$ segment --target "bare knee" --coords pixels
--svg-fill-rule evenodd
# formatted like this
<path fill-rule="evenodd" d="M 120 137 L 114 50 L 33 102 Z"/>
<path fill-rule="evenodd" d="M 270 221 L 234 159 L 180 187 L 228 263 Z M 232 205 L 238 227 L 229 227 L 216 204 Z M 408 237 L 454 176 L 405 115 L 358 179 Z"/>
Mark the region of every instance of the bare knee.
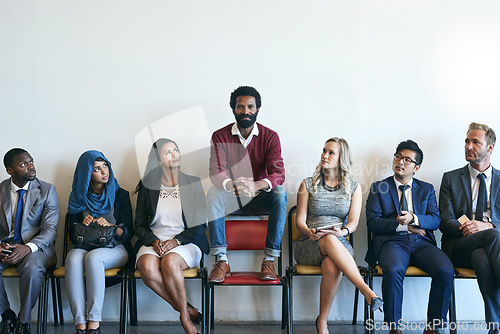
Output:
<path fill-rule="evenodd" d="M 155 280 L 161 276 L 159 264 L 159 259 L 154 256 L 146 255 L 142 255 L 137 262 L 137 269 L 140 271 L 142 279 L 145 281 Z"/>
<path fill-rule="evenodd" d="M 174 253 L 170 253 L 166 255 L 161 259 L 161 264 L 160 266 L 162 273 L 167 274 L 174 274 L 179 273 L 183 271 L 183 260 L 178 254 Z"/>
<path fill-rule="evenodd" d="M 341 275 L 341 273 L 338 267 L 327 257 L 325 257 L 321 264 L 322 270 L 322 274 L 323 276 L 334 277 Z"/>

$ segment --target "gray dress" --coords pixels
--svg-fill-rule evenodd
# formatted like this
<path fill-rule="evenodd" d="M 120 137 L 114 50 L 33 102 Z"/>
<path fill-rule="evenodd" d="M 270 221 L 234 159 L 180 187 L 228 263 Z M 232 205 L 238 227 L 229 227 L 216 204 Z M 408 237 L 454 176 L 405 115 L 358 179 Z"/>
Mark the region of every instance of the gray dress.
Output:
<path fill-rule="evenodd" d="M 352 179 L 351 184 L 351 192 L 349 196 L 342 190 L 337 187 L 333 188 L 325 184 L 323 180 L 318 184 L 316 195 L 311 192 L 312 178 L 309 177 L 305 179 L 306 188 L 309 194 L 307 217 L 306 223 L 308 227 L 318 229 L 325 226 L 340 222 L 345 225 L 350 208 L 352 195 L 358 187 L 358 183 Z M 319 240 L 314 241 L 303 234 L 296 246 L 294 254 L 296 262 L 303 265 L 320 265 L 324 257 L 320 251 Z M 353 250 L 346 237 L 337 237 L 352 255 L 353 255 Z"/>

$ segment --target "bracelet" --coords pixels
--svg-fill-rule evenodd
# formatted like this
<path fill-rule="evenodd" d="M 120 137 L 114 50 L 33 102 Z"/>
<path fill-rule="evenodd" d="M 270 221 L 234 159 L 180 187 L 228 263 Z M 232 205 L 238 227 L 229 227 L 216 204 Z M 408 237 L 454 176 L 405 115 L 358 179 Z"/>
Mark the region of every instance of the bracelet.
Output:
<path fill-rule="evenodd" d="M 346 229 L 347 230 L 347 234 L 343 237 L 346 237 L 350 235 L 350 231 L 348 227 L 346 226 L 342 226 L 341 229 Z"/>
<path fill-rule="evenodd" d="M 182 245 L 182 242 L 179 240 L 175 238 L 173 239 L 176 240 L 178 246 Z"/>

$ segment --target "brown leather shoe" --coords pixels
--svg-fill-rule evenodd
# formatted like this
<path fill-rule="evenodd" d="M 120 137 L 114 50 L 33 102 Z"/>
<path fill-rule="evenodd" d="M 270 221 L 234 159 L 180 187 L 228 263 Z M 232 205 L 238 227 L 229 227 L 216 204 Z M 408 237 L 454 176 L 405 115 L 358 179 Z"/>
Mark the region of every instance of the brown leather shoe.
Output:
<path fill-rule="evenodd" d="M 226 261 L 218 261 L 213 265 L 211 273 L 209 274 L 208 281 L 210 282 L 214 282 L 219 283 L 224 281 L 226 277 L 230 276 L 230 267 L 227 263 Z"/>
<path fill-rule="evenodd" d="M 278 278 L 275 272 L 274 263 L 274 261 L 266 260 L 265 259 L 262 263 L 260 280 L 275 280 Z"/>

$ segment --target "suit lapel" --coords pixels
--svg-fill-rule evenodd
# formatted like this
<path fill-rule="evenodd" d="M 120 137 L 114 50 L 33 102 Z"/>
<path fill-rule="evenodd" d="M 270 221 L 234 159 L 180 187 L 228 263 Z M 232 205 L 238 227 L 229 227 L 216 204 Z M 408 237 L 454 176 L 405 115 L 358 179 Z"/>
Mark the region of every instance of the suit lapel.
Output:
<path fill-rule="evenodd" d="M 399 214 L 399 197 L 395 182 L 392 176 L 388 181 L 389 185 L 389 191 L 394 204 L 394 206 L 396 209 L 396 213 Z"/>
<path fill-rule="evenodd" d="M 470 174 L 468 169 L 468 165 L 466 165 L 462 170 L 462 172 L 461 179 L 464 190 L 465 195 L 467 202 L 467 215 L 468 217 L 472 217 L 472 196 L 471 185 Z"/>
<path fill-rule="evenodd" d="M 2 198 L 1 198 L 3 210 L 5 214 L 6 221 L 8 228 L 7 230 L 10 231 L 12 226 L 12 204 L 10 186 L 10 178 L 2 183 L 1 191 L 2 193 Z"/>
<path fill-rule="evenodd" d="M 411 192 L 412 190 L 412 198 L 413 212 L 416 214 L 423 214 L 425 213 L 420 206 L 423 203 L 420 199 L 420 194 L 419 187 L 415 179 L 416 178 L 413 178 L 412 187 Z"/>
<path fill-rule="evenodd" d="M 490 191 L 490 207 L 492 218 L 493 216 L 493 212 L 499 191 L 500 191 L 500 187 L 495 186 L 500 183 L 500 172 L 496 169 L 492 167 L 492 177 Z"/>

